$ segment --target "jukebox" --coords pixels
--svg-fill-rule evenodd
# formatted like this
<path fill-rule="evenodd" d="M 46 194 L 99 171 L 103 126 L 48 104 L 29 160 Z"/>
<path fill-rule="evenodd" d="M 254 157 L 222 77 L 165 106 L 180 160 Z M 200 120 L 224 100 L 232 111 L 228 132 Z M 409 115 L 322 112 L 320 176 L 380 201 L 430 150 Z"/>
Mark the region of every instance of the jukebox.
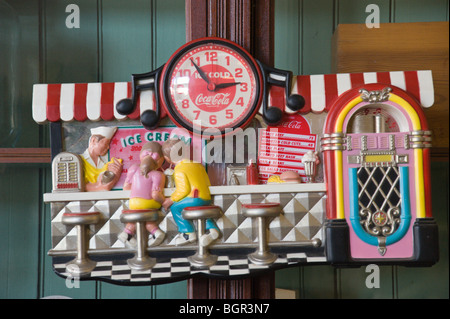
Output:
<path fill-rule="evenodd" d="M 431 213 L 429 162 L 431 135 L 421 108 L 433 105 L 433 85 L 430 71 L 392 72 L 293 76 L 291 72 L 267 67 L 257 61 L 240 46 L 221 38 L 203 38 L 188 43 L 175 52 L 163 66 L 150 72 L 132 75 L 131 82 L 109 83 L 35 84 L 33 94 L 33 117 L 37 123 L 51 122 L 54 186 L 53 193 L 44 194 L 44 201 L 52 206 L 52 248 L 49 252 L 56 274 L 63 276 L 77 275 L 85 278 L 130 285 L 162 283 L 201 275 L 230 278 L 303 264 L 361 265 L 366 263 L 422 265 L 433 265 L 437 260 L 437 228 Z M 175 158 L 187 149 L 188 157 Z M 92 174 L 90 181 L 85 175 L 88 168 Z M 135 189 L 137 184 L 146 185 L 144 189 Z M 171 145 L 176 138 L 182 143 Z"/>

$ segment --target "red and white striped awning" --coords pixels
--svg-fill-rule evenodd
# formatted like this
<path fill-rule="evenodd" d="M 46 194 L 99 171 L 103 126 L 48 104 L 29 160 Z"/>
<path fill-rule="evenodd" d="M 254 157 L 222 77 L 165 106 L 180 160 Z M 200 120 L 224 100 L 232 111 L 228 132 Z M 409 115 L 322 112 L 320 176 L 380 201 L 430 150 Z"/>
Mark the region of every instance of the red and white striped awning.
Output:
<path fill-rule="evenodd" d="M 143 111 L 155 108 L 155 98 L 153 91 L 144 91 L 140 93 L 136 109 L 132 114 L 125 116 L 118 114 L 115 108 L 117 101 L 131 96 L 131 82 L 117 82 L 113 83 L 39 84 L 33 86 L 33 119 L 38 123 L 61 121 L 87 121 L 137 119 Z M 335 100 L 342 94 L 351 89 L 365 84 L 378 83 L 395 86 L 408 92 L 424 107 L 431 107 L 434 102 L 434 92 L 432 75 L 431 71 L 398 71 L 394 72 L 383 72 L 347 73 L 320 75 L 302 75 L 293 77 L 292 93 L 299 94 L 305 98 L 305 106 L 300 113 L 314 112 L 320 113 L 328 110 Z M 269 97 L 269 105 L 278 107 L 289 112 L 285 105 L 285 88 L 271 86 Z M 165 112 L 161 109 L 161 115 L 165 117 Z"/>
<path fill-rule="evenodd" d="M 305 106 L 300 113 L 306 113 L 310 112 L 319 113 L 330 110 L 329 109 L 341 94 L 353 88 L 359 87 L 365 84 L 377 83 L 389 85 L 397 87 L 406 91 L 411 95 L 425 108 L 432 106 L 434 102 L 434 89 L 433 85 L 432 72 L 428 70 L 426 71 L 407 71 L 385 72 L 346 73 L 319 75 L 310 75 L 294 76 L 292 93 L 299 94 L 305 98 Z M 284 92 L 277 88 L 270 91 L 270 96 L 269 105 L 277 105 L 284 102 Z"/>

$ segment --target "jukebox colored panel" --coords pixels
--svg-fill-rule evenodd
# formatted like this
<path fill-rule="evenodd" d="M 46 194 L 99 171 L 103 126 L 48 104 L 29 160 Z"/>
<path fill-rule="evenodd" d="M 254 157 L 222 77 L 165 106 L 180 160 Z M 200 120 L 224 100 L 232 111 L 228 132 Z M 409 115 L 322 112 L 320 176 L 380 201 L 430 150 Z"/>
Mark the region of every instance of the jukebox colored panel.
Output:
<path fill-rule="evenodd" d="M 383 257 L 399 258 L 411 257 L 413 253 L 412 240 L 412 233 L 407 234 L 411 227 L 411 210 L 409 180 L 409 168 L 405 166 L 400 167 L 392 166 L 378 166 L 372 167 L 362 166 L 358 168 L 349 168 L 349 183 L 350 223 L 353 230 L 351 237 L 351 250 L 353 258 L 378 258 Z M 366 245 L 373 246 L 370 248 Z"/>

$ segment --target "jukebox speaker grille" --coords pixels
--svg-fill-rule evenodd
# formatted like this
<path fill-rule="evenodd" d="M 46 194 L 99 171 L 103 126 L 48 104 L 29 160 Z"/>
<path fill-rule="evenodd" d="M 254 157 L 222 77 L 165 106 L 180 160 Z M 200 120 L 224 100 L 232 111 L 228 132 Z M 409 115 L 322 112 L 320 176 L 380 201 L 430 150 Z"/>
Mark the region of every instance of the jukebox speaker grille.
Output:
<path fill-rule="evenodd" d="M 374 167 L 362 166 L 357 170 L 357 180 L 359 188 L 358 195 L 360 221 L 365 231 L 374 236 L 380 236 L 385 237 L 395 232 L 400 224 L 401 199 L 400 180 L 400 175 L 398 167 L 394 166 L 378 166 Z"/>

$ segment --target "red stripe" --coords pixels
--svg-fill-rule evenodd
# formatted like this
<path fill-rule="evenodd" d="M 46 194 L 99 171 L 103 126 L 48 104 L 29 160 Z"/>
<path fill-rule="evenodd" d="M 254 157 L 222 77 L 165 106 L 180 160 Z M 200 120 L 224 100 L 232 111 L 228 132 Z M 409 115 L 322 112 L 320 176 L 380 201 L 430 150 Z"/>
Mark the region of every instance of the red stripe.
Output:
<path fill-rule="evenodd" d="M 114 112 L 113 108 L 114 100 L 114 83 L 102 83 L 101 100 L 101 102 L 100 115 L 103 120 L 113 120 L 114 118 Z"/>
<path fill-rule="evenodd" d="M 391 84 L 390 80 L 390 76 L 389 72 L 377 72 L 377 81 L 378 83 L 387 84 Z"/>
<path fill-rule="evenodd" d="M 363 73 L 351 73 L 350 76 L 352 88 L 364 85 L 364 77 Z"/>
<path fill-rule="evenodd" d="M 420 89 L 417 72 L 415 71 L 405 71 L 404 73 L 405 77 L 406 89 L 407 92 L 412 95 L 420 102 Z"/>
<path fill-rule="evenodd" d="M 87 87 L 88 87 L 87 83 L 76 83 L 75 86 L 74 108 L 74 119 L 78 121 L 83 121 L 87 120 L 86 101 L 87 91 Z"/>
<path fill-rule="evenodd" d="M 324 157 L 324 162 L 326 178 L 327 192 L 327 219 L 337 219 L 336 206 L 336 188 L 335 179 L 334 172 L 335 174 L 334 163 L 334 151 L 326 151 L 323 153 Z"/>
<path fill-rule="evenodd" d="M 325 84 L 325 91 L 326 103 L 325 110 L 328 111 L 331 107 L 336 99 L 338 95 L 337 80 L 337 76 L 334 74 L 328 74 L 324 76 Z"/>
<path fill-rule="evenodd" d="M 276 86 L 272 86 L 270 89 L 269 93 L 270 97 L 269 102 L 270 103 L 269 107 L 272 106 L 279 108 L 284 112 L 285 110 L 285 89 L 284 87 Z"/>
<path fill-rule="evenodd" d="M 299 113 L 303 113 L 301 114 L 307 113 L 311 111 L 311 92 L 310 77 L 308 76 L 297 76 L 297 86 L 298 94 L 299 94 L 304 97 L 305 101 L 305 105 L 301 110 Z"/>
<path fill-rule="evenodd" d="M 139 102 L 139 98 L 138 101 L 136 103 L 136 107 L 134 111 L 129 115 L 127 116 L 131 119 L 138 119 L 140 116 L 140 111 Z M 131 97 L 132 93 L 132 87 L 131 82 L 128 82 L 128 97 L 132 98 Z"/>
<path fill-rule="evenodd" d="M 60 98 L 61 84 L 48 84 L 47 107 L 47 119 L 52 122 L 55 122 L 60 120 Z"/>

